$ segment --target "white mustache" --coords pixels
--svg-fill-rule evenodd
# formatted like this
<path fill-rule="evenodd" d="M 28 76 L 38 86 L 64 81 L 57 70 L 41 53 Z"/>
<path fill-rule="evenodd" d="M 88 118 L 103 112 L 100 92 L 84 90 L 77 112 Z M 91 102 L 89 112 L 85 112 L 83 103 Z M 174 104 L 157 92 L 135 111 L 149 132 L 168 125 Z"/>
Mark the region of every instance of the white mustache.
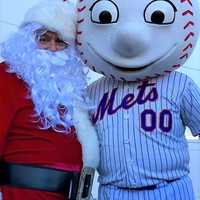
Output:
<path fill-rule="evenodd" d="M 37 51 L 39 52 L 37 56 L 43 60 L 45 61 L 45 60 L 49 62 L 53 65 L 58 66 L 64 66 L 66 64 L 66 60 L 70 59 L 69 58 L 69 56 L 66 51 L 50 52 L 52 51 L 40 49 Z"/>

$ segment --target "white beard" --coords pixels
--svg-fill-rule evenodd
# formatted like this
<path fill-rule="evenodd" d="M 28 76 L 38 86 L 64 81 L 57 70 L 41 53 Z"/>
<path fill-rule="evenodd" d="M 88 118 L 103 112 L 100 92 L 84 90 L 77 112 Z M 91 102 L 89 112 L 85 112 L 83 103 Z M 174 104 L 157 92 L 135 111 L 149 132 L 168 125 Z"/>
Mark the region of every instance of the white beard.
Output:
<path fill-rule="evenodd" d="M 73 110 L 76 103 L 87 108 L 84 90 L 86 86 L 86 76 L 83 71 L 83 64 L 79 58 L 74 46 L 70 46 L 65 50 L 57 52 L 52 52 L 45 50 L 38 49 L 35 40 L 34 32 L 42 26 L 35 24 L 30 24 L 24 27 L 23 27 L 2 45 L 2 55 L 8 64 L 9 66 L 9 72 L 15 73 L 28 84 L 30 90 L 30 94 L 29 98 L 31 98 L 34 104 L 36 113 L 40 118 L 43 124 L 43 128 L 52 128 L 57 131 L 66 132 L 76 121 L 73 117 Z M 58 108 L 62 108 L 66 108 L 61 116 Z M 58 127 L 62 127 L 61 131 Z"/>

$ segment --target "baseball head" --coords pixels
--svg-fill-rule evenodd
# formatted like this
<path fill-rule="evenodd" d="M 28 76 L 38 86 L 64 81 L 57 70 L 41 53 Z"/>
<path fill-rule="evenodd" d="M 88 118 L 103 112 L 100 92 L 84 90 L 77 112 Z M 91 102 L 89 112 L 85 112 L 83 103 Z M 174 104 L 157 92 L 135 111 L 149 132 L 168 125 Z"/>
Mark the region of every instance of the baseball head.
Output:
<path fill-rule="evenodd" d="M 83 59 L 92 70 L 107 76 L 121 80 L 130 81 L 137 81 L 143 79 L 156 77 L 167 74 L 183 65 L 190 55 L 194 47 L 198 37 L 199 24 L 200 20 L 197 0 L 122 0 L 79 0 L 78 7 L 77 45 Z"/>

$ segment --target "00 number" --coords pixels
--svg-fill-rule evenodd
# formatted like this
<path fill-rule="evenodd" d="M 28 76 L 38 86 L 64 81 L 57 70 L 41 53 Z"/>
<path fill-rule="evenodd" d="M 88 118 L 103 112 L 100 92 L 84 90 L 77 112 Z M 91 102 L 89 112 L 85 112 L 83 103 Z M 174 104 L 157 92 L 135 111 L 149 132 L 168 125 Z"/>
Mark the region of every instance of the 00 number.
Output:
<path fill-rule="evenodd" d="M 159 129 L 164 132 L 169 132 L 171 130 L 172 126 L 172 115 L 170 111 L 166 109 L 161 111 L 161 112 L 157 114 L 154 110 L 149 109 L 145 109 L 141 114 L 141 126 L 143 130 L 150 132 L 154 131 L 155 129 Z"/>

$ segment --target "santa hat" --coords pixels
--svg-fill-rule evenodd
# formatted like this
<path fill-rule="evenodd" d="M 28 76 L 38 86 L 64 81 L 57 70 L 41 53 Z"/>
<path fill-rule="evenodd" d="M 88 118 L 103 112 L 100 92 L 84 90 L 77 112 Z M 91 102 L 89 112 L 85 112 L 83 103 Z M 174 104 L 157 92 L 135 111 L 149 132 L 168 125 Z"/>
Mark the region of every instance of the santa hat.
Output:
<path fill-rule="evenodd" d="M 76 0 L 43 0 L 28 10 L 24 17 L 22 24 L 23 25 L 34 22 L 43 25 L 49 30 L 58 33 L 64 41 L 74 40 L 75 39 L 76 19 Z"/>

